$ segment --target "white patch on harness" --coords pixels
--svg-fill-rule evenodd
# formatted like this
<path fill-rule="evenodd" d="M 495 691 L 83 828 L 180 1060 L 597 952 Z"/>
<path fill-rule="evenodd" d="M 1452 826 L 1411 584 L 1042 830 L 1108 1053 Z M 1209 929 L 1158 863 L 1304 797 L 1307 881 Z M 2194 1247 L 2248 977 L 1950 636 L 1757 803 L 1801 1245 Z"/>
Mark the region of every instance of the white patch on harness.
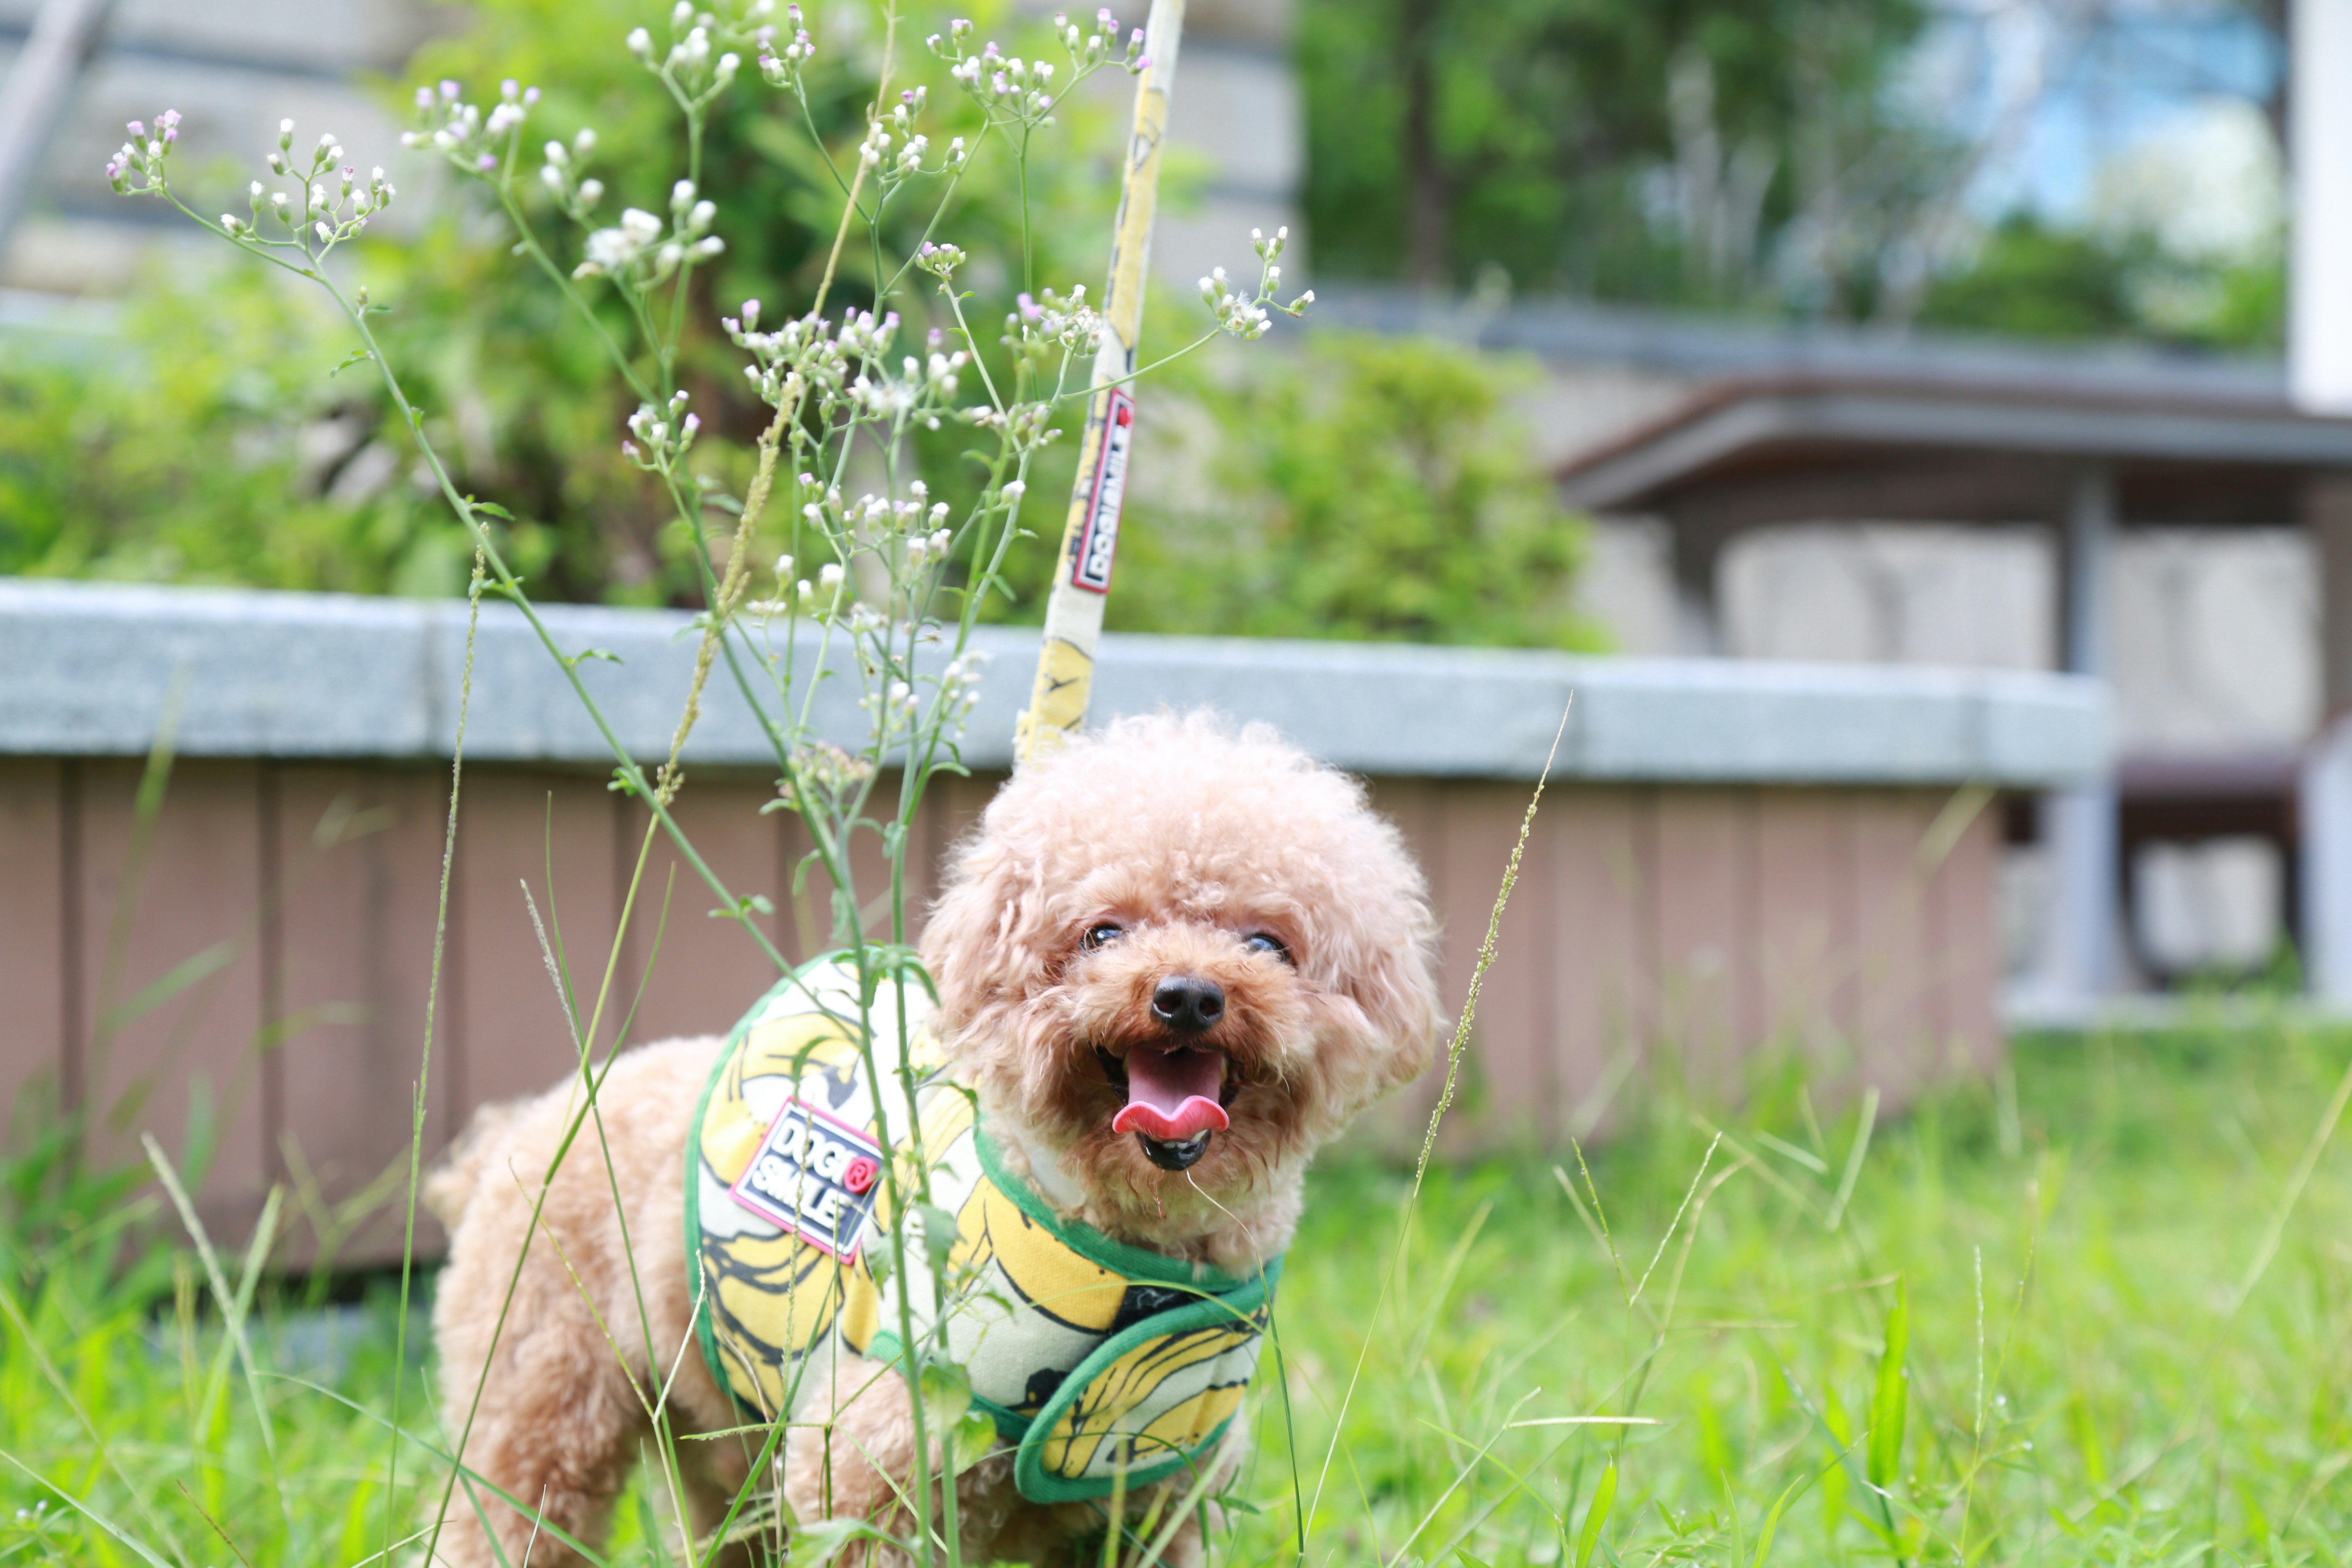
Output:
<path fill-rule="evenodd" d="M 1084 521 L 1074 555 L 1071 580 L 1074 585 L 1106 594 L 1109 590 L 1132 438 L 1135 401 L 1124 387 L 1114 387 L 1109 393 L 1108 414 Z"/>
<path fill-rule="evenodd" d="M 880 1183 L 882 1152 L 878 1144 L 823 1110 L 794 1098 L 786 1100 L 754 1156 L 730 1193 L 737 1203 L 847 1263 L 854 1261 L 867 1235 Z"/>

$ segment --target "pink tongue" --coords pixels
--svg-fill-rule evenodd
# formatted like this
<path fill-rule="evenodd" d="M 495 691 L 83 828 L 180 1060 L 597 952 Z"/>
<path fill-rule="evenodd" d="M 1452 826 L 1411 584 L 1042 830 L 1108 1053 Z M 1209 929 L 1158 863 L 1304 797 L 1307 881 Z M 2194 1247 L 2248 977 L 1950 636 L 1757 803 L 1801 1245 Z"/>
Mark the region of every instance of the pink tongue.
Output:
<path fill-rule="evenodd" d="M 1226 1061 L 1223 1053 L 1191 1049 L 1166 1051 L 1138 1046 L 1128 1053 L 1125 1062 L 1129 1081 L 1129 1102 L 1112 1121 L 1114 1132 L 1138 1131 L 1162 1142 L 1186 1142 L 1206 1131 L 1226 1129 L 1230 1121 L 1217 1100 Z"/>

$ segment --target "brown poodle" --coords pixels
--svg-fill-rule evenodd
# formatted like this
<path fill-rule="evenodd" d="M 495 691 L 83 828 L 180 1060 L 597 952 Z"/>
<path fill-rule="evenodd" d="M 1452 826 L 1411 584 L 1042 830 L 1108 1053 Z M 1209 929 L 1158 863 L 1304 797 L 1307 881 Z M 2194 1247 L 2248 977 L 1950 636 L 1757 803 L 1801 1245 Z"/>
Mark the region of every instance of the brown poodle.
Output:
<path fill-rule="evenodd" d="M 931 1022 L 951 1077 L 971 1092 L 1003 1168 L 1054 1215 L 1207 1274 L 1245 1275 L 1282 1254 L 1294 1236 L 1309 1157 L 1375 1100 L 1423 1070 L 1440 1023 L 1425 885 L 1393 828 L 1370 810 L 1359 785 L 1255 726 L 1239 731 L 1197 714 L 1124 720 L 1016 775 L 957 851 L 920 946 L 940 998 Z M 722 1040 L 706 1037 L 650 1044 L 617 1058 L 597 1097 L 600 1114 L 556 1160 L 583 1093 L 576 1080 L 481 1116 L 426 1194 L 454 1235 L 435 1306 L 444 1425 L 478 1481 L 461 1487 L 440 1542 L 446 1562 L 479 1568 L 497 1560 L 478 1520 L 487 1519 L 514 1568 L 574 1561 L 563 1539 L 593 1542 L 634 1462 L 649 1453 L 649 1403 L 682 1435 L 729 1434 L 679 1444 L 679 1469 L 647 1476 L 667 1516 L 679 1505 L 706 1531 L 746 1480 L 759 1435 L 696 1348 L 697 1290 L 684 1252 L 687 1153 Z M 894 1363 L 854 1360 L 802 1383 L 784 1458 L 761 1489 L 783 1524 L 863 1518 L 904 1536 L 914 1449 L 908 1391 Z M 966 1468 L 955 1485 L 965 1562 L 1057 1560 L 1104 1527 L 1100 1504 L 1029 1500 L 1002 1451 Z M 1171 1562 L 1198 1560 L 1197 1512 L 1170 1551 Z M 1214 1460 L 1230 1473 L 1244 1422 L 1234 1420 Z M 801 1423 L 824 1424 L 825 1444 L 800 1440 Z"/>

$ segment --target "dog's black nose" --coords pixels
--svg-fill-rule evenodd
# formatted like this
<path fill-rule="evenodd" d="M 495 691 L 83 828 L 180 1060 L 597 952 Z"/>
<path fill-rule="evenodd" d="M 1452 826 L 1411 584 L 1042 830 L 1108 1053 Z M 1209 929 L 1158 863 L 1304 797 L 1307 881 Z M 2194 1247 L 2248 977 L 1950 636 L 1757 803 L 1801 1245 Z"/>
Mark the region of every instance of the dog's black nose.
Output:
<path fill-rule="evenodd" d="M 1157 984 L 1152 1000 L 1152 1012 L 1160 1022 L 1172 1028 L 1189 1032 L 1203 1032 L 1217 1024 L 1224 1010 L 1225 999 L 1222 987 L 1213 981 L 1190 975 L 1177 975 L 1164 978 Z"/>

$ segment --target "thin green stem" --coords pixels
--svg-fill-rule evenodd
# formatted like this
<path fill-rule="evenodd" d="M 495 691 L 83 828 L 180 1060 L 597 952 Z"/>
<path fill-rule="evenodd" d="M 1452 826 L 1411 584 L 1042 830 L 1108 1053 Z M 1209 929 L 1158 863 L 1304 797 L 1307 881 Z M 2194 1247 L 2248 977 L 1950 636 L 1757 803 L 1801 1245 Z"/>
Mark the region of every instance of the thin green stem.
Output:
<path fill-rule="evenodd" d="M 446 940 L 462 777 L 465 733 L 468 716 L 480 598 L 485 585 L 485 551 L 478 545 L 468 592 L 468 614 L 451 767 L 451 782 L 439 879 L 419 1075 L 414 1092 L 395 1339 L 391 1419 L 394 1433 L 387 1466 L 384 1561 L 390 1561 L 397 1518 L 398 1426 L 406 1373 L 405 1344 L 414 1272 L 417 1200 L 421 1185 L 421 1154 Z"/>
<path fill-rule="evenodd" d="M 1090 399 L 1098 393 L 1110 388 L 1129 384 L 1188 356 L 1221 335 L 1223 328 L 1213 328 L 1183 347 L 1149 364 L 1122 375 L 1099 381 L 1091 381 L 1084 387 L 1057 392 L 1046 401 L 1055 405 L 1075 399 Z"/>
<path fill-rule="evenodd" d="M 1031 204 L 1029 183 L 1029 144 L 1032 132 L 1024 122 L 1016 163 L 1018 174 L 1018 196 L 1023 261 L 1023 288 L 1024 292 L 1034 294 L 1035 290 L 1034 272 Z"/>
<path fill-rule="evenodd" d="M 613 364 L 640 402 L 655 401 L 655 395 L 602 320 L 561 266 L 555 262 L 529 223 L 509 181 L 502 181 L 497 186 L 500 202 L 518 241 L 599 339 Z"/>

